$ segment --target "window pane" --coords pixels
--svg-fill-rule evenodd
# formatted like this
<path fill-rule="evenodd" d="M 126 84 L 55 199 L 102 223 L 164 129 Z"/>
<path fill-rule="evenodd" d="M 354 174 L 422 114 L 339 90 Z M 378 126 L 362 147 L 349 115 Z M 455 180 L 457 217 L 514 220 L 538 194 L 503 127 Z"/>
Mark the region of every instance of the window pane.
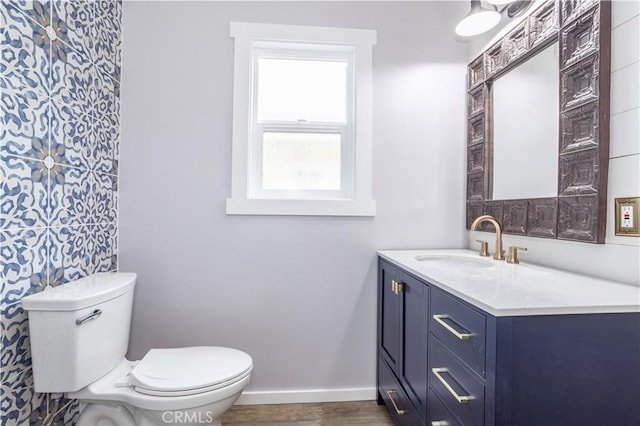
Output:
<path fill-rule="evenodd" d="M 277 132 L 265 132 L 263 142 L 263 189 L 268 190 L 341 190 L 341 135 L 334 133 L 299 133 Z"/>
<path fill-rule="evenodd" d="M 257 108 L 259 121 L 295 121 L 302 120 L 320 122 L 333 122 L 346 123 L 346 115 L 347 62 L 338 60 L 284 59 L 258 58 L 258 99 Z"/>

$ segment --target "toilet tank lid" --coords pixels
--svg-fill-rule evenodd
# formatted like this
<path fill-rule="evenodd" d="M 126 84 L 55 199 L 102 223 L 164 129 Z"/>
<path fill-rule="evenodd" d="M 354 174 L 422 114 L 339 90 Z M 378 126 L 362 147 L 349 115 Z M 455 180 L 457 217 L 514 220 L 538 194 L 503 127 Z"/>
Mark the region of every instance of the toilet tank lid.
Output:
<path fill-rule="evenodd" d="M 73 311 L 89 307 L 115 298 L 132 290 L 135 284 L 137 275 L 133 273 L 110 272 L 112 273 L 97 273 L 56 287 L 50 288 L 38 293 L 27 296 L 22 299 L 22 308 L 27 311 Z"/>

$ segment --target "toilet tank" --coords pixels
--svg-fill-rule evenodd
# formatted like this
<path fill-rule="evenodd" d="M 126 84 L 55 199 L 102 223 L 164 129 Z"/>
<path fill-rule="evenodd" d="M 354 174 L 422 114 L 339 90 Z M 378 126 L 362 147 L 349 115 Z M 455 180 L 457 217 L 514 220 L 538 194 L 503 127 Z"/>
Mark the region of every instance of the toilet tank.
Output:
<path fill-rule="evenodd" d="M 74 392 L 86 386 L 106 374 L 123 360 L 128 347 L 133 297 L 136 273 L 99 273 L 22 298 L 22 307 L 28 314 L 35 392 Z"/>

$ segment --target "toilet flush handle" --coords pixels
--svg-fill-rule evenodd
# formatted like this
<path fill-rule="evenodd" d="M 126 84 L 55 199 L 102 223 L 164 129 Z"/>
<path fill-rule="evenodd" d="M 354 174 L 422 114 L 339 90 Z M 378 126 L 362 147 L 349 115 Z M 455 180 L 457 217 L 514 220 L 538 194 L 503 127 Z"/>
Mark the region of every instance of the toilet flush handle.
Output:
<path fill-rule="evenodd" d="M 85 323 L 98 318 L 102 313 L 103 312 L 99 309 L 95 309 L 93 312 L 86 316 L 81 318 L 76 319 L 75 323 L 79 326 L 84 324 Z"/>

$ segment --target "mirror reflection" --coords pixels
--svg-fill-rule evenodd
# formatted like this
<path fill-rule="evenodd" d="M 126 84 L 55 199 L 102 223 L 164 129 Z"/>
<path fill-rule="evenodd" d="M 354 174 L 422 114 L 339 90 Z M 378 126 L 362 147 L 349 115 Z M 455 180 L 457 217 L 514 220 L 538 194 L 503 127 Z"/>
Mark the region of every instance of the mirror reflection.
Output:
<path fill-rule="evenodd" d="M 558 193 L 558 125 L 559 107 L 558 103 L 559 71 L 558 44 L 554 43 L 536 55 L 494 81 L 492 90 L 493 102 L 493 200 L 531 198 L 556 197 Z"/>

